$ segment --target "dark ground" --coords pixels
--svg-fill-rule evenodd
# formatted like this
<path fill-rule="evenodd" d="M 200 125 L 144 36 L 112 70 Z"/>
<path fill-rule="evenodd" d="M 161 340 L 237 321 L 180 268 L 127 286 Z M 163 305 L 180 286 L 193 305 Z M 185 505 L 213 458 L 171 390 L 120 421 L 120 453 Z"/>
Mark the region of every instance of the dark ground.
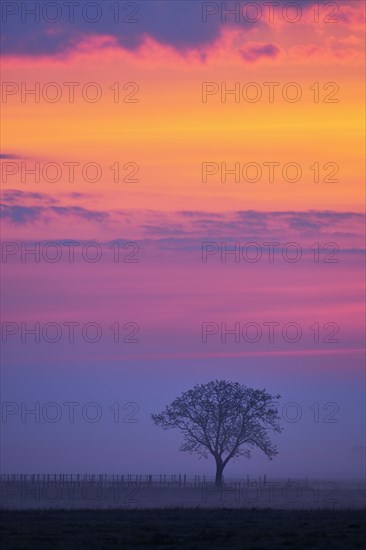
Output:
<path fill-rule="evenodd" d="M 1 511 L 1 548 L 5 550 L 53 550 L 116 549 L 120 550 L 158 548 L 164 550 L 182 548 L 186 550 L 261 549 L 351 550 L 365 547 L 366 533 L 365 510 L 305 510 L 237 509 L 200 509 L 101 510 L 49 510 Z"/>

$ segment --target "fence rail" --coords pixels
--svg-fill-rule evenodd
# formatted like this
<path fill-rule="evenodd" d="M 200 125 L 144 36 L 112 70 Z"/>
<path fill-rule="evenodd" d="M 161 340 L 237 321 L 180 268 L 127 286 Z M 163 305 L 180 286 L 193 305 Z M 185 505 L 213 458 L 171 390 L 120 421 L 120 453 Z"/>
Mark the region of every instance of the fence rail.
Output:
<path fill-rule="evenodd" d="M 36 483 L 52 483 L 79 484 L 88 482 L 93 483 L 97 483 L 101 486 L 105 486 L 111 483 L 135 485 L 141 487 L 147 486 L 150 487 L 201 487 L 207 484 L 214 483 L 214 478 L 206 475 L 168 474 L 87 474 L 0 474 L 0 483 L 9 482 Z M 235 480 L 227 480 L 228 483 L 234 482 L 246 485 L 250 483 L 249 475 L 248 477 Z M 261 485 L 266 483 L 266 475 L 255 479 Z M 224 477 L 222 482 L 226 482 Z"/>
<path fill-rule="evenodd" d="M 104 474 L 0 474 L 0 482 L 47 483 L 83 483 L 88 482 L 97 483 L 103 486 L 111 483 L 132 484 L 140 486 L 176 486 L 199 487 L 206 483 L 214 482 L 212 478 L 208 478 L 204 475 L 199 475 L 189 476 L 185 474 L 160 474 L 156 475 L 152 474 L 116 474 L 112 475 Z"/>

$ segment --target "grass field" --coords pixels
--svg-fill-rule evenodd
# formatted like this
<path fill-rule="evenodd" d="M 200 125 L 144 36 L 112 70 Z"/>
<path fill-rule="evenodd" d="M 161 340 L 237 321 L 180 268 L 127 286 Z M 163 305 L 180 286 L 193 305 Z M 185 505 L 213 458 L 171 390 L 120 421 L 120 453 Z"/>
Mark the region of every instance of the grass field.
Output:
<path fill-rule="evenodd" d="M 65 509 L 118 509 L 186 508 L 193 509 L 197 507 L 210 508 L 271 508 L 280 510 L 307 509 L 353 509 L 366 507 L 365 488 L 361 481 L 343 481 L 331 482 L 324 480 L 315 480 L 253 479 L 248 483 L 241 481 L 224 483 L 220 490 L 211 483 L 201 482 L 197 484 L 188 483 L 184 486 L 173 482 L 162 483 L 158 482 L 151 483 L 144 481 L 125 481 L 109 479 L 92 479 L 67 480 L 61 479 L 46 479 L 8 480 L 0 482 L 0 506 L 5 509 L 21 510 L 30 509 L 48 509 L 52 508 Z"/>
<path fill-rule="evenodd" d="M 366 547 L 365 510 L 296 510 L 250 509 L 184 509 L 173 509 L 119 510 L 44 510 L 2 511 L 1 536 L 3 550 L 48 550 L 117 549 L 122 550 L 156 548 L 168 550 L 181 548 L 185 550 L 226 549 L 305 549 L 348 550 Z"/>

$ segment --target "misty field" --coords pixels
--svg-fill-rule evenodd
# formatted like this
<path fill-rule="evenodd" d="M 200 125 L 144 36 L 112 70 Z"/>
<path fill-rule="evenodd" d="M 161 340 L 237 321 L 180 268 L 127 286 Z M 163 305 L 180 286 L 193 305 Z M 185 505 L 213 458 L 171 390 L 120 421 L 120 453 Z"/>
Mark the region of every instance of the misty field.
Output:
<path fill-rule="evenodd" d="M 156 476 L 56 475 L 7 476 L 3 475 L 0 479 L 0 500 L 2 509 L 83 509 L 92 508 L 103 509 L 124 508 L 128 509 L 167 508 L 270 508 L 283 510 L 306 509 L 329 509 L 333 510 L 361 508 L 366 507 L 365 492 L 365 484 L 361 481 L 305 479 L 281 479 L 261 477 L 254 479 L 231 480 L 225 481 L 219 489 L 204 476 Z"/>
<path fill-rule="evenodd" d="M 109 548 L 128 549 L 132 548 L 191 549 L 297 549 L 334 549 L 363 548 L 365 537 L 365 499 L 364 484 L 360 482 L 343 481 L 275 479 L 260 478 L 225 482 L 220 489 L 204 477 L 197 476 L 189 479 L 184 476 L 45 476 L 1 476 L 1 498 L 2 516 L 1 537 L 4 549 L 100 549 Z"/>
<path fill-rule="evenodd" d="M 90 549 L 144 549 L 148 548 L 173 549 L 183 548 L 187 550 L 194 549 L 284 549 L 345 549 L 364 548 L 365 534 L 365 510 L 294 510 L 252 509 L 182 509 L 176 509 L 116 510 L 41 510 L 3 511 L 1 531 L 2 547 L 7 550 Z"/>

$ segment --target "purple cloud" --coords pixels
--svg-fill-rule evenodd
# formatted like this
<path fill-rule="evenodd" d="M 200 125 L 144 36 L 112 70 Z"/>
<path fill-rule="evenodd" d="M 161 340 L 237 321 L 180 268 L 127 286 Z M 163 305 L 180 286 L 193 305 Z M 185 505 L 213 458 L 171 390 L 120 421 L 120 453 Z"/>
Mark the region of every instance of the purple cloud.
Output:
<path fill-rule="evenodd" d="M 77 1 L 73 10 L 66 6 L 67 2 L 60 2 L 58 7 L 48 8 L 41 3 L 29 0 L 25 2 L 1 2 L 2 30 L 3 37 L 2 44 L 3 55 L 22 55 L 33 56 L 52 55 L 57 56 L 66 54 L 85 38 L 92 36 L 111 36 L 122 49 L 136 50 L 147 36 L 162 44 L 166 44 L 183 53 L 192 48 L 199 50 L 208 44 L 212 44 L 219 38 L 222 29 L 229 26 L 252 29 L 254 25 L 259 26 L 269 24 L 264 0 L 256 0 L 263 15 L 254 23 L 243 16 L 239 9 L 239 17 L 223 13 L 225 6 L 219 1 L 207 3 L 196 0 L 137 0 L 127 4 L 125 9 L 112 8 L 112 3 Z M 246 61 L 254 61 L 261 57 L 274 58 L 278 53 L 275 46 L 268 44 L 242 52 Z M 301 0 L 301 6 L 303 10 L 313 3 L 313 0 Z M 227 2 L 227 8 L 231 8 L 242 3 Z M 206 4 L 211 4 L 205 17 L 204 13 Z M 287 2 L 281 0 L 279 9 Z M 94 8 L 88 8 L 88 4 L 94 4 Z M 33 9 L 36 15 L 28 13 Z M 201 58 L 204 62 L 204 51 Z M 328 0 L 320 0 L 321 4 Z"/>
<path fill-rule="evenodd" d="M 261 44 L 263 45 L 258 45 L 247 47 L 244 51 L 242 48 L 239 52 L 244 60 L 248 62 L 254 62 L 260 59 L 264 58 L 268 58 L 275 59 L 280 53 L 280 49 L 276 45 L 272 44 Z"/>

